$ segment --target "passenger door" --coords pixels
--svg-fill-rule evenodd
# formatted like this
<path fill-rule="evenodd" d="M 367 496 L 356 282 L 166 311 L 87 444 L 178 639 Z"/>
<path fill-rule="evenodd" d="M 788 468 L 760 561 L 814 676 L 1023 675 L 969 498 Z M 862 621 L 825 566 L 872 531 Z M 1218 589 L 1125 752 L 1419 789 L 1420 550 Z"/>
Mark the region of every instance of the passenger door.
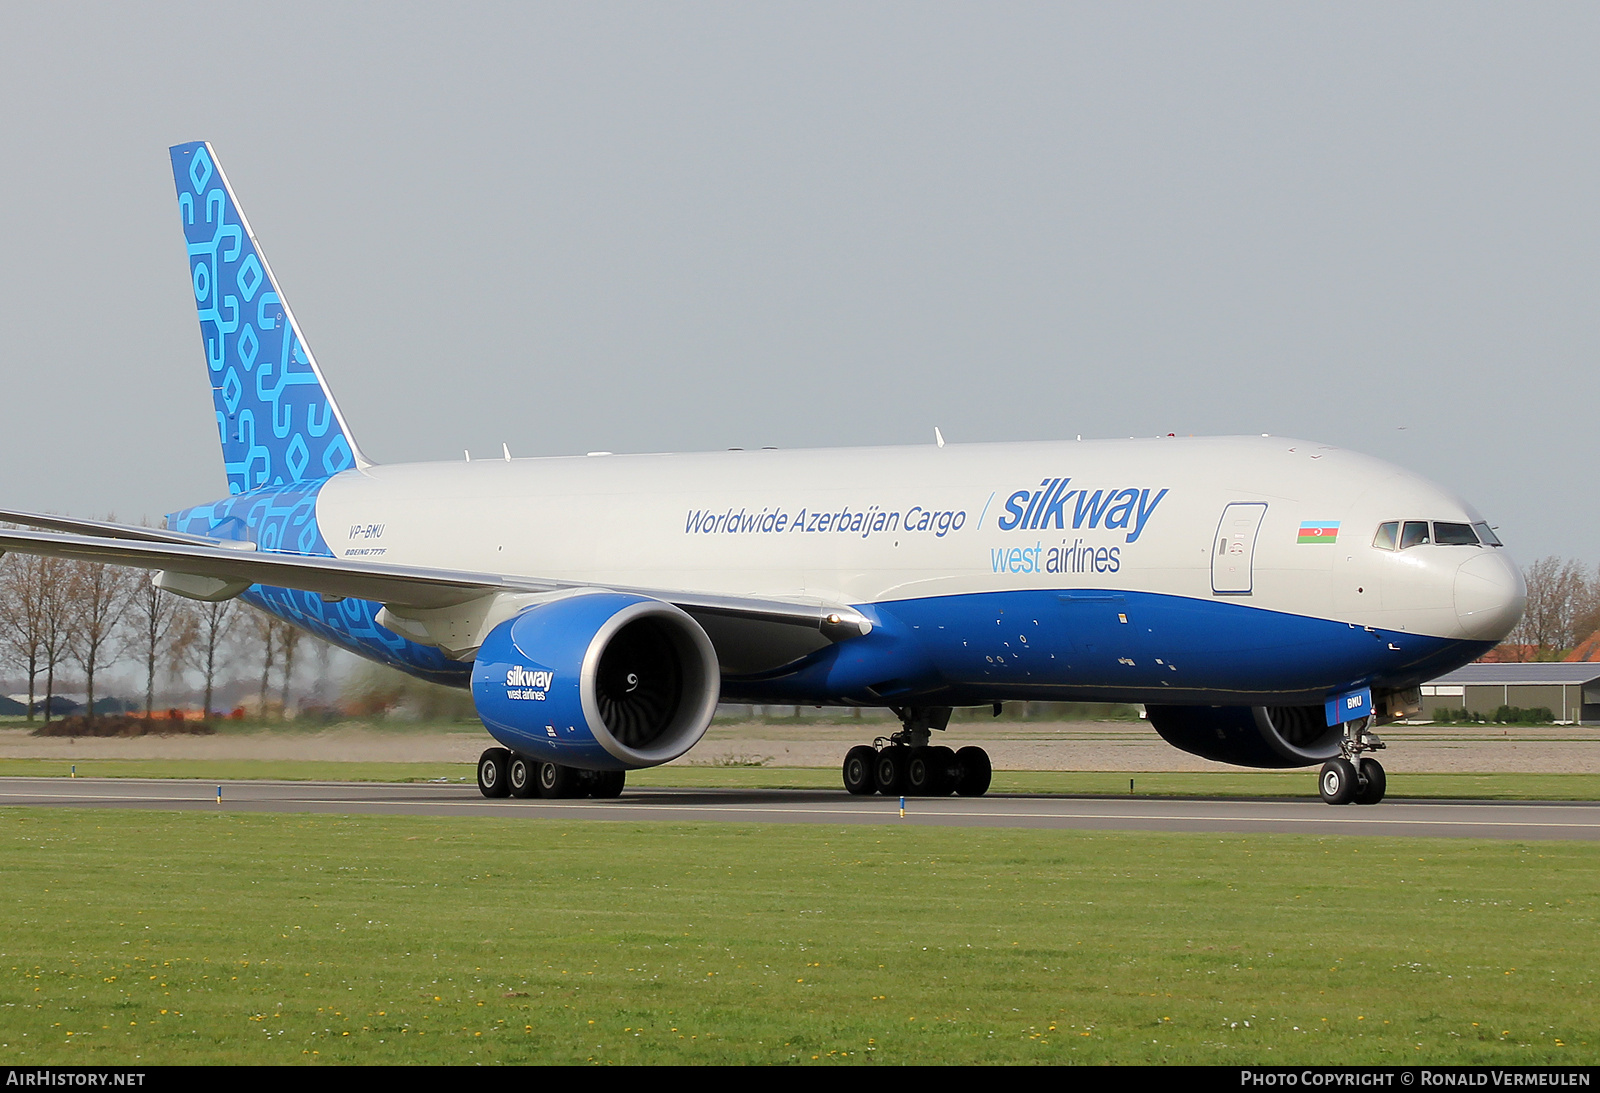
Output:
<path fill-rule="evenodd" d="M 1253 584 L 1253 558 L 1257 536 L 1268 505 L 1258 502 L 1239 502 L 1226 505 L 1218 526 L 1212 550 L 1212 593 L 1219 595 L 1250 595 Z"/>

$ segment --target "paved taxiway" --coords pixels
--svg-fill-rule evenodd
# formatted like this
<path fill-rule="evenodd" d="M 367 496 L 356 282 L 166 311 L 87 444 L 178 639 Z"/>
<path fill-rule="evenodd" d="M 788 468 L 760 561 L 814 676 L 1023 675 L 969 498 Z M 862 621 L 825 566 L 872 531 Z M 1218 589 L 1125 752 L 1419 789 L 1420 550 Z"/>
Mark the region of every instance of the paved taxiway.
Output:
<path fill-rule="evenodd" d="M 1570 803 L 1390 801 L 1376 806 L 1328 807 L 1316 799 L 1218 800 L 997 795 L 980 798 L 907 798 L 907 817 L 899 817 L 898 801 L 879 797 L 853 798 L 840 790 L 638 789 L 612 800 L 487 800 L 472 785 L 284 782 L 256 781 L 224 783 L 219 805 L 216 784 L 184 780 L 0 778 L 0 806 L 207 810 L 364 815 L 484 816 L 599 820 L 864 824 L 1206 832 L 1291 832 L 1317 834 L 1468 837 L 1506 839 L 1600 839 L 1600 803 Z"/>

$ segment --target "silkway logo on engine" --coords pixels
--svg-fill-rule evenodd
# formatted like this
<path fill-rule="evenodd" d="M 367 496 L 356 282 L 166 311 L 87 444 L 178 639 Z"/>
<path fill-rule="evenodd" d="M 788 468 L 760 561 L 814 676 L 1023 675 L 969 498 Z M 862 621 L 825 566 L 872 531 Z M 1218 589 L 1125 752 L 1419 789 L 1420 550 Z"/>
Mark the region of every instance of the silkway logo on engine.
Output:
<path fill-rule="evenodd" d="M 529 700 L 544 701 L 553 681 L 553 670 L 526 670 L 520 665 L 516 665 L 507 671 L 505 683 L 508 689 L 506 698 L 514 700 Z"/>

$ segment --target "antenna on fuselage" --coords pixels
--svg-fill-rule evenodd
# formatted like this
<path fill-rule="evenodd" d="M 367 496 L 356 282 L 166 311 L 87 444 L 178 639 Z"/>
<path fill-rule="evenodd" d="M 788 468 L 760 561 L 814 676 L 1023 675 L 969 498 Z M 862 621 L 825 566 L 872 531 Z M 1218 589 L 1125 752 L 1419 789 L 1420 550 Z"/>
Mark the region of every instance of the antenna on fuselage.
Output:
<path fill-rule="evenodd" d="M 942 448 L 945 446 L 945 441 L 939 428 L 936 425 L 934 430 L 937 447 Z"/>

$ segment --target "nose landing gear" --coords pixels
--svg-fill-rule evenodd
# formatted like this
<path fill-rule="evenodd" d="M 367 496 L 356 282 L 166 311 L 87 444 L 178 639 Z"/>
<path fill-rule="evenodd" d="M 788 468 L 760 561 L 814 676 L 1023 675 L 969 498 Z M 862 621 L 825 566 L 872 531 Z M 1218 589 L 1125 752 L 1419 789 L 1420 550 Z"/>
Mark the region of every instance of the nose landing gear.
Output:
<path fill-rule="evenodd" d="M 1386 748 L 1385 743 L 1374 733 L 1370 732 L 1371 720 L 1369 716 L 1346 723 L 1340 743 L 1341 756 L 1324 763 L 1319 776 L 1319 794 L 1327 804 L 1341 805 L 1353 802 L 1359 804 L 1376 804 L 1382 800 L 1386 791 L 1386 773 L 1379 762 L 1364 753 Z"/>
<path fill-rule="evenodd" d="M 989 789 L 993 768 L 985 750 L 971 745 L 956 751 L 944 746 L 929 746 L 931 731 L 945 729 L 952 711 L 950 707 L 902 707 L 893 709 L 902 722 L 902 729 L 885 738 L 879 737 L 872 746 L 862 745 L 849 749 L 842 770 L 845 789 L 853 795 L 918 796 L 944 796 L 953 792 L 963 796 L 981 796 Z"/>

